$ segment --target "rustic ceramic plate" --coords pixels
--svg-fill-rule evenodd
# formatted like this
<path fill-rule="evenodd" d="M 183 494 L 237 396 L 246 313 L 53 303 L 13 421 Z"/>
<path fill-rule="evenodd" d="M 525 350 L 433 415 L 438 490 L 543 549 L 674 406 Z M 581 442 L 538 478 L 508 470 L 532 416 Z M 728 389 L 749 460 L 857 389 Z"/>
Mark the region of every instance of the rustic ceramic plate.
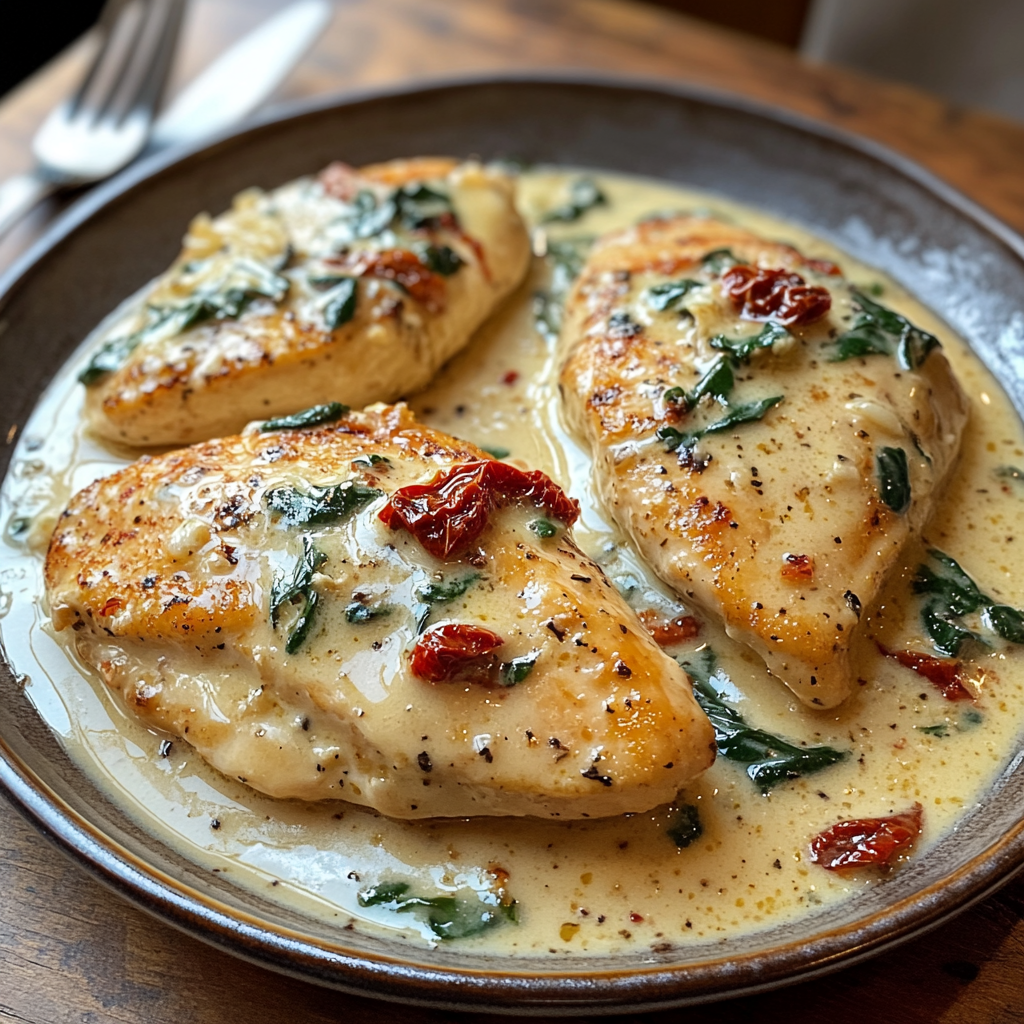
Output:
<path fill-rule="evenodd" d="M 719 193 L 797 222 L 893 276 L 959 330 L 1007 388 L 1019 412 L 1024 410 L 1024 240 L 919 168 L 871 144 L 770 110 L 681 87 L 601 81 L 519 79 L 462 82 L 311 105 L 185 155 L 159 156 L 96 191 L 70 211 L 0 283 L 0 433 L 24 423 L 55 370 L 101 317 L 169 263 L 192 213 L 225 208 L 234 193 L 249 185 L 274 186 L 340 157 L 356 165 L 416 153 L 500 156 L 637 173 Z M 141 907 L 200 938 L 266 966 L 351 992 L 452 1008 L 572 1014 L 673 1006 L 762 990 L 835 969 L 927 930 L 1005 882 L 1024 862 L 1024 752 L 1013 759 L 978 807 L 957 830 L 886 882 L 818 916 L 746 937 L 640 959 L 641 954 L 557 960 L 490 958 L 445 945 L 431 952 L 397 941 L 363 938 L 272 905 L 198 868 L 139 828 L 72 762 L 35 711 L 5 660 L 0 663 L 0 782 L 30 820 L 91 873 Z M 6 473 L 12 447 L 0 447 L 0 473 Z"/>

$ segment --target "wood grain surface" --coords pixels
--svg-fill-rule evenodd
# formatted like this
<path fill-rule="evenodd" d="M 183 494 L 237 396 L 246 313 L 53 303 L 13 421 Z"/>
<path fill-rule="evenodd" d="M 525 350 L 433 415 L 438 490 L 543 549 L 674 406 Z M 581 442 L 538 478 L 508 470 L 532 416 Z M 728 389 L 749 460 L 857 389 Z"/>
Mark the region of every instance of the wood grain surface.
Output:
<path fill-rule="evenodd" d="M 494 69 L 575 68 L 692 81 L 775 103 L 881 141 L 919 161 L 1024 232 L 1024 127 L 987 114 L 961 110 L 906 87 L 800 61 L 791 53 L 640 4 L 602 0 L 341 0 L 328 31 L 282 91 L 282 99 Z M 406 1008 L 332 993 L 234 960 L 148 918 L 98 886 L 56 852 L 0 798 L 0 1022 L 136 1022 L 178 1024 L 305 1024 L 343 1020 L 348 1024 L 496 1021 L 492 1016 Z M 941 928 L 895 951 L 808 984 L 710 1007 L 617 1019 L 662 1024 L 667 1021 L 862 1024 L 1007 1024 L 1024 1020 L 1024 882 L 1018 880 Z M 49 108 L 71 88 L 95 44 L 88 35 L 0 103 L 0 176 L 28 168 L 30 137 Z M 283 5 L 281 0 L 192 0 L 177 79 L 185 80 L 234 38 Z M 49 203 L 0 245 L 0 267 L 8 265 L 67 201 Z"/>

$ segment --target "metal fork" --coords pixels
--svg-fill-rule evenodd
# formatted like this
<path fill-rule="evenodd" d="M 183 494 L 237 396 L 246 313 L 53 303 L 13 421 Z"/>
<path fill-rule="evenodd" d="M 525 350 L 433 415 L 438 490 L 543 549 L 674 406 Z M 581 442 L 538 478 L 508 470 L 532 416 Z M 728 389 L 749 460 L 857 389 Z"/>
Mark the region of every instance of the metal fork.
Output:
<path fill-rule="evenodd" d="M 75 94 L 52 111 L 33 139 L 33 151 L 37 164 L 32 172 L 12 178 L 0 185 L 0 237 L 44 197 L 64 188 L 73 188 L 106 178 L 128 164 L 145 146 L 167 80 L 178 38 L 186 0 L 108 0 L 100 19 L 101 44 L 98 53 Z"/>

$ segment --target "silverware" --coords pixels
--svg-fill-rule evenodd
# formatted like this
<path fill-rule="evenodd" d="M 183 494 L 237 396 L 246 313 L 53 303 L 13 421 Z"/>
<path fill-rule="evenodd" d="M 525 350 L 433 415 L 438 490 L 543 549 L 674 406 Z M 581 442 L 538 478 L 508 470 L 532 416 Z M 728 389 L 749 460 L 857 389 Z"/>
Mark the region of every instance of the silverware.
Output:
<path fill-rule="evenodd" d="M 100 19 L 101 47 L 75 94 L 52 111 L 33 139 L 36 169 L 0 185 L 0 236 L 44 197 L 60 189 L 99 181 L 125 166 L 145 147 L 169 72 L 180 30 L 185 0 L 109 0 Z"/>
<path fill-rule="evenodd" d="M 150 139 L 151 148 L 195 141 L 240 121 L 267 100 L 294 68 L 330 21 L 334 9 L 330 0 L 296 0 L 240 39 L 218 57 L 182 90 L 155 122 Z"/>
<path fill-rule="evenodd" d="M 185 87 L 162 114 L 147 126 L 148 139 L 142 144 L 150 150 L 195 141 L 240 121 L 263 103 L 283 81 L 322 32 L 332 16 L 333 6 L 330 0 L 295 0 L 231 46 Z M 40 168 L 32 173 L 13 177 L 0 185 L 0 237 L 43 198 L 60 188 L 99 179 L 80 179 L 74 182 L 50 177 Z M 114 173 L 139 154 L 137 149 L 132 155 L 100 177 Z"/>

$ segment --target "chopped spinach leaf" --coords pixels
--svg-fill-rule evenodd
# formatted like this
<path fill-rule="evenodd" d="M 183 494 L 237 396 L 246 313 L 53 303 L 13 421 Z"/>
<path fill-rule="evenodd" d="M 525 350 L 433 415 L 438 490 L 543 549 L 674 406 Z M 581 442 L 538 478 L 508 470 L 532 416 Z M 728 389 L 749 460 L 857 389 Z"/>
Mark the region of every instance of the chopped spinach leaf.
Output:
<path fill-rule="evenodd" d="M 973 612 L 986 603 L 986 598 L 977 585 L 953 558 L 936 549 L 931 549 L 928 555 L 942 566 L 940 571 L 936 572 L 926 565 L 919 566 L 912 584 L 913 592 L 917 594 L 929 594 L 940 598 L 942 603 L 955 615 L 960 616 Z"/>
<path fill-rule="evenodd" d="M 883 503 L 899 515 L 906 512 L 911 502 L 911 489 L 907 456 L 903 448 L 883 447 L 876 453 L 876 468 L 879 480 L 879 495 Z"/>
<path fill-rule="evenodd" d="M 873 354 L 896 355 L 901 368 L 911 370 L 917 369 L 934 349 L 940 347 L 938 338 L 915 326 L 903 316 L 873 301 L 861 292 L 854 290 L 852 294 L 859 309 L 850 329 L 836 339 L 830 361 L 837 362 Z"/>
<path fill-rule="evenodd" d="M 379 202 L 375 194 L 369 190 L 361 190 L 355 197 L 351 204 L 350 210 L 342 219 L 348 241 L 375 237 L 387 229 L 397 212 L 397 206 L 392 197 L 386 198 Z"/>
<path fill-rule="evenodd" d="M 270 607 L 271 624 L 276 628 L 279 623 L 281 608 L 300 601 L 298 615 L 290 627 L 285 647 L 286 653 L 292 654 L 296 652 L 308 635 L 318 602 L 318 593 L 313 587 L 313 576 L 328 557 L 316 548 L 308 535 L 302 535 L 302 553 L 293 564 L 290 571 L 277 577 L 274 581 L 271 592 Z"/>
<path fill-rule="evenodd" d="M 998 603 L 984 593 L 955 560 L 937 549 L 931 549 L 928 554 L 940 567 L 938 571 L 925 564 L 919 565 L 912 584 L 913 593 L 929 597 L 921 609 L 922 626 L 938 652 L 946 656 L 956 657 L 967 642 L 984 642 L 981 636 L 962 623 L 963 616 L 980 611 L 980 623 L 983 628 L 1013 644 L 1024 644 L 1024 613 L 1010 606 Z"/>
<path fill-rule="evenodd" d="M 530 654 L 522 656 L 501 664 L 499 670 L 499 680 L 503 686 L 512 687 L 524 681 L 531 673 L 539 656 L 540 651 L 535 651 Z"/>
<path fill-rule="evenodd" d="M 255 298 L 264 297 L 280 303 L 290 288 L 290 281 L 256 260 L 246 257 L 238 257 L 232 261 L 217 279 L 199 284 L 178 306 L 149 306 L 146 311 L 146 323 L 141 329 L 127 336 L 110 340 L 100 347 L 79 376 L 79 380 L 88 386 L 95 384 L 106 375 L 119 369 L 141 343 L 175 336 L 210 319 L 233 319 L 238 317 Z M 188 273 L 189 263 L 179 268 L 179 272 Z"/>
<path fill-rule="evenodd" d="M 454 211 L 450 198 L 442 193 L 423 184 L 412 183 L 401 187 L 391 197 L 396 208 L 399 222 L 404 229 L 413 230 L 435 225 L 438 220 L 447 215 L 453 215 Z"/>
<path fill-rule="evenodd" d="M 95 352 L 86 366 L 78 375 L 79 382 L 87 386 L 92 386 L 108 374 L 115 372 L 125 363 L 130 355 L 143 339 L 143 331 L 128 336 L 112 339 L 106 342 Z"/>
<path fill-rule="evenodd" d="M 351 624 L 362 624 L 376 618 L 389 616 L 393 608 L 387 605 L 366 605 L 355 600 L 347 606 L 345 610 L 346 621 Z"/>
<path fill-rule="evenodd" d="M 463 577 L 442 581 L 430 581 L 419 584 L 415 589 L 416 596 L 420 601 L 430 604 L 443 604 L 448 603 L 465 594 L 472 584 L 481 578 L 481 573 L 471 573 Z"/>
<path fill-rule="evenodd" d="M 311 487 L 308 494 L 291 487 L 283 487 L 269 491 L 267 495 L 267 507 L 280 517 L 282 524 L 288 526 L 339 523 L 384 493 L 380 489 L 367 487 L 350 479 L 339 484 L 323 488 Z"/>
<path fill-rule="evenodd" d="M 359 456 L 352 460 L 352 465 L 362 468 L 371 468 L 378 465 L 391 466 L 390 458 L 374 453 L 367 455 Z"/>
<path fill-rule="evenodd" d="M 518 918 L 516 902 L 506 904 L 497 897 L 490 894 L 470 900 L 447 896 L 422 897 L 409 894 L 410 885 L 403 882 L 379 884 L 358 894 L 359 904 L 364 907 L 376 906 L 399 913 L 412 912 L 423 921 L 438 938 L 449 940 L 469 937 L 483 932 L 506 921 L 516 922 Z"/>
<path fill-rule="evenodd" d="M 981 643 L 981 636 L 951 620 L 953 614 L 949 608 L 938 602 L 929 602 L 923 606 L 921 613 L 922 625 L 937 651 L 944 656 L 953 657 L 957 656 L 964 645 L 972 641 Z"/>
<path fill-rule="evenodd" d="M 432 271 L 443 276 L 451 276 L 457 272 L 464 262 L 457 252 L 446 245 L 438 246 L 428 245 L 422 252 L 420 257 L 425 266 Z"/>
<path fill-rule="evenodd" d="M 683 432 L 669 426 L 660 427 L 656 436 L 665 443 L 669 452 L 679 449 L 692 449 L 703 436 L 732 429 L 745 423 L 757 421 L 763 418 L 766 413 L 784 400 L 784 396 L 776 396 L 732 406 L 725 417 L 706 426 L 689 432 Z"/>
<path fill-rule="evenodd" d="M 1024 613 L 1008 605 L 987 605 L 982 615 L 982 621 L 985 627 L 995 633 L 1003 639 L 1015 644 L 1024 644 Z"/>
<path fill-rule="evenodd" d="M 720 334 L 710 340 L 711 348 L 727 352 L 736 365 L 748 364 L 755 351 L 769 350 L 778 342 L 792 337 L 786 328 L 777 323 L 769 321 L 756 336 L 742 339 L 730 339 Z"/>
<path fill-rule="evenodd" d="M 729 248 L 723 248 L 710 251 L 701 258 L 703 267 L 710 275 L 719 276 L 727 269 L 741 262 Z"/>
<path fill-rule="evenodd" d="M 8 521 L 6 533 L 9 539 L 18 540 L 24 537 L 30 530 L 32 523 L 31 518 L 24 516 L 14 516 Z"/>
<path fill-rule="evenodd" d="M 324 294 L 319 303 L 322 313 L 325 325 L 329 330 L 333 330 L 352 320 L 357 307 L 358 295 L 357 279 L 352 277 L 338 277 L 335 284 Z"/>
<path fill-rule="evenodd" d="M 507 458 L 511 453 L 511 449 L 495 446 L 497 447 L 483 447 L 482 450 L 494 458 L 499 460 Z"/>
<path fill-rule="evenodd" d="M 531 521 L 528 525 L 529 529 L 543 539 L 550 538 L 556 536 L 559 531 L 557 525 L 545 518 L 541 517 Z"/>
<path fill-rule="evenodd" d="M 694 387 L 692 391 L 688 392 L 680 387 L 669 388 L 663 395 L 663 400 L 671 404 L 680 405 L 689 410 L 693 409 L 705 394 L 724 402 L 735 384 L 734 376 L 728 357 L 719 357 Z"/>
<path fill-rule="evenodd" d="M 693 805 L 686 804 L 681 806 L 677 816 L 670 826 L 666 829 L 666 833 L 675 843 L 678 848 L 686 848 L 702 836 L 704 829 L 700 820 L 698 808 Z"/>
<path fill-rule="evenodd" d="M 682 279 L 678 281 L 665 283 L 648 288 L 643 295 L 644 300 L 649 307 L 657 311 L 663 311 L 682 308 L 682 300 L 693 290 L 704 286 L 702 282 L 691 279 Z"/>
<path fill-rule="evenodd" d="M 949 733 L 949 728 L 947 723 L 940 723 L 934 725 L 918 727 L 918 730 L 924 733 L 938 737 L 946 737 Z"/>
<path fill-rule="evenodd" d="M 349 407 L 339 402 L 333 402 L 314 406 L 290 415 L 270 419 L 263 422 L 260 428 L 261 432 L 294 429 L 300 429 L 335 421 L 343 416 L 349 411 Z"/>
<path fill-rule="evenodd" d="M 594 180 L 588 178 L 581 178 L 572 182 L 569 187 L 569 198 L 567 202 L 549 211 L 543 218 L 543 223 L 560 222 L 572 222 L 578 220 L 582 215 L 595 206 L 607 205 L 607 199 Z"/>
<path fill-rule="evenodd" d="M 799 747 L 769 733 L 749 726 L 741 714 L 725 702 L 712 682 L 717 677 L 727 679 L 716 664 L 716 656 L 709 647 L 698 658 L 681 663 L 694 681 L 694 695 L 710 720 L 715 730 L 719 753 L 726 758 L 745 765 L 748 776 L 765 794 L 781 782 L 825 769 L 846 757 L 847 753 L 827 746 Z"/>

